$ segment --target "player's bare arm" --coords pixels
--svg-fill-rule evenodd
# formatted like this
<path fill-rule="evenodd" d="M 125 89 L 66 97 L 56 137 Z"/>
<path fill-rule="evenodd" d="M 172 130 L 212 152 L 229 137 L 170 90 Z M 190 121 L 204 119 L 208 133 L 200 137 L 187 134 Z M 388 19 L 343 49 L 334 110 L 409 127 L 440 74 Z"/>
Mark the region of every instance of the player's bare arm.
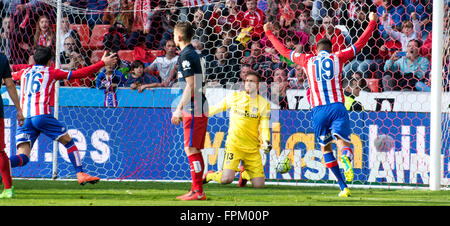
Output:
<path fill-rule="evenodd" d="M 12 100 L 16 108 L 17 114 L 17 119 L 19 126 L 22 126 L 24 122 L 25 119 L 22 113 L 22 109 L 21 109 L 18 95 L 15 84 L 11 78 L 4 78 L 4 80 L 8 93 Z"/>
<path fill-rule="evenodd" d="M 186 82 L 186 87 L 185 87 L 180 101 L 172 115 L 172 117 L 171 121 L 174 125 L 178 125 L 181 121 L 182 115 L 182 111 L 185 105 L 190 102 L 191 97 L 194 92 L 194 77 L 196 76 L 189 76 L 185 78 Z"/>

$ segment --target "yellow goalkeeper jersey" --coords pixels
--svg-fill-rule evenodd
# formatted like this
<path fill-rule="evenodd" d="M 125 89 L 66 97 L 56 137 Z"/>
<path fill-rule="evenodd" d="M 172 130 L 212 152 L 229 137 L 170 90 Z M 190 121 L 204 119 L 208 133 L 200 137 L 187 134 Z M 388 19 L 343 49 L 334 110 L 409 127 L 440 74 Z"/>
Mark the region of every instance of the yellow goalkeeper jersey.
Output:
<path fill-rule="evenodd" d="M 219 103 L 209 108 L 209 115 L 211 116 L 224 111 L 230 110 L 229 115 L 230 116 L 228 133 L 226 143 L 226 147 L 233 147 L 245 152 L 252 153 L 258 151 L 261 143 L 261 141 L 270 141 L 269 118 L 270 120 L 270 103 L 264 98 L 259 95 L 255 98 L 251 98 L 244 90 L 240 92 L 234 92 L 229 94 Z"/>

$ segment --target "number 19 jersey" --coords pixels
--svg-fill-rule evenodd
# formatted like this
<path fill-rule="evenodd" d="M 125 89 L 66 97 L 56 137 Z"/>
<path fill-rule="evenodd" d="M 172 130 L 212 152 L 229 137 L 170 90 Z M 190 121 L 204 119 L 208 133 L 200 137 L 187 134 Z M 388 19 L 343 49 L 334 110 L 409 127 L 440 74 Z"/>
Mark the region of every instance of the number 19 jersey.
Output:
<path fill-rule="evenodd" d="M 351 47 L 336 53 L 329 53 L 326 51 L 321 51 L 315 56 L 311 54 L 296 54 L 294 50 L 290 55 L 292 61 L 302 66 L 307 76 L 310 87 L 310 95 L 308 96 L 308 100 L 312 107 L 314 107 L 338 102 L 345 103 L 341 79 L 341 73 L 344 63 L 350 58 L 354 57 L 356 54 L 356 50 L 354 46 Z"/>

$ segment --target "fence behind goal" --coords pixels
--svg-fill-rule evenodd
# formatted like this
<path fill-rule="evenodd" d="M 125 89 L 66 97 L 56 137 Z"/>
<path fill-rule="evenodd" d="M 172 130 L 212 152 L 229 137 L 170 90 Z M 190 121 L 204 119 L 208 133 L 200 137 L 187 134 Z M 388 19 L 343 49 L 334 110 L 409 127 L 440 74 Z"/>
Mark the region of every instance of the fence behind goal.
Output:
<path fill-rule="evenodd" d="M 66 124 L 81 153 L 86 171 L 105 179 L 190 180 L 189 167 L 182 146 L 182 128 L 170 124 L 171 110 L 181 93 L 175 78 L 168 81 L 164 70 L 149 72 L 147 80 L 164 87 L 147 89 L 141 92 L 130 86 L 138 86 L 130 73 L 133 62 L 138 59 L 147 65 L 159 61 L 169 61 L 165 54 L 174 50 L 166 45 L 172 36 L 173 26 L 177 21 L 190 21 L 196 26 L 196 33 L 193 43 L 207 60 L 207 95 L 210 105 L 216 103 L 228 93 L 242 89 L 242 77 L 248 69 L 258 70 L 263 76 L 264 82 L 260 93 L 272 103 L 271 127 L 273 150 L 269 155 L 261 154 L 267 180 L 274 182 L 335 184 L 335 180 L 323 164 L 320 148 L 314 137 L 309 104 L 306 97 L 308 87 L 304 72 L 288 59 L 274 52 L 271 43 L 265 39 L 261 29 L 263 22 L 274 21 L 277 36 L 287 47 L 302 52 L 314 51 L 316 40 L 327 35 L 329 28 L 334 37 L 332 49 L 343 50 L 356 41 L 365 27 L 369 10 L 377 12 L 380 18 L 379 26 L 369 43 L 349 66 L 344 68 L 343 76 L 349 85 L 348 91 L 361 106 L 361 111 L 356 104 L 350 111 L 352 133 L 351 138 L 354 154 L 355 185 L 396 185 L 421 186 L 429 183 L 430 125 L 430 97 L 428 81 L 431 61 L 431 22 L 431 3 L 427 1 L 392 1 L 384 4 L 377 1 L 353 1 L 341 4 L 325 1 L 321 8 L 316 6 L 316 1 L 276 1 L 228 1 L 189 3 L 181 1 L 127 1 L 100 1 L 84 4 L 74 2 L 61 4 L 61 26 L 57 25 L 57 0 L 42 0 L 20 5 L 6 3 L 2 10 L 2 48 L 13 65 L 32 64 L 33 49 L 38 45 L 48 45 L 55 49 L 56 67 L 72 70 L 97 62 L 105 50 L 117 51 L 121 60 L 112 72 L 117 79 L 118 89 L 111 88 L 103 76 L 107 68 L 87 79 L 60 82 L 57 117 Z M 56 159 L 58 178 L 73 178 L 74 174 L 64 147 L 60 145 L 55 159 L 52 142 L 48 137 L 41 136 L 33 149 L 29 165 L 12 169 L 14 177 L 51 178 L 53 163 Z M 209 169 L 221 170 L 228 123 L 227 113 L 210 117 L 203 155 Z M 441 185 L 449 186 L 449 148 L 448 123 L 450 108 L 450 99 L 448 77 L 448 31 L 445 31 L 442 112 Z M 5 108 L 7 154 L 14 154 L 15 113 L 5 89 L 1 88 Z M 280 155 L 289 155 L 294 168 L 288 173 L 282 175 L 275 172 L 274 165 Z M 378 149 L 375 140 L 385 134 L 395 140 L 391 149 Z M 422 62 L 414 68 L 402 68 L 401 62 L 413 54 Z M 415 43 L 402 40 L 410 27 L 420 44 L 418 50 L 407 46 Z M 444 26 L 448 26 L 448 2 L 446 2 Z M 150 18 L 149 23 L 138 24 L 143 18 Z M 78 32 L 74 35 L 65 34 L 71 29 Z M 351 93 L 359 87 L 360 93 Z"/>

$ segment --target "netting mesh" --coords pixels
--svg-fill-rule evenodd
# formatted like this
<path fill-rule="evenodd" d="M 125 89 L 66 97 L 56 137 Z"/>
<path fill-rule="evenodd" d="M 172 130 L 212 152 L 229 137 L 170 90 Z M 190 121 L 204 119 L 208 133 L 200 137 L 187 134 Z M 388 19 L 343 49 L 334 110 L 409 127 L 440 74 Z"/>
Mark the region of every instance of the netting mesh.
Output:
<path fill-rule="evenodd" d="M 333 51 L 343 50 L 356 41 L 368 23 L 368 12 L 378 12 L 379 24 L 368 43 L 355 58 L 344 67 L 342 72 L 345 94 L 357 100 L 349 107 L 352 132 L 352 147 L 355 153 L 355 180 L 359 183 L 372 183 L 377 182 L 419 184 L 428 183 L 428 160 L 423 157 L 429 154 L 429 105 L 431 50 L 431 0 L 352 0 L 346 1 L 310 0 L 228 0 L 224 1 L 204 0 L 131 0 L 63 1 L 61 27 L 56 27 L 56 0 L 3 1 L 2 14 L 1 47 L 13 65 L 33 64 L 33 49 L 40 44 L 60 50 L 56 55 L 62 69 L 73 70 L 98 62 L 105 50 L 117 52 L 120 59 L 115 68 L 105 68 L 89 78 L 61 82 L 61 98 L 59 118 L 66 123 L 80 150 L 84 151 L 83 161 L 87 168 L 104 178 L 164 179 L 173 180 L 190 178 L 182 147 L 182 129 L 170 125 L 171 108 L 178 93 L 175 68 L 178 52 L 172 40 L 174 25 L 179 21 L 191 21 L 196 30 L 192 43 L 206 59 L 208 96 L 211 105 L 226 93 L 243 88 L 240 84 L 248 70 L 257 70 L 262 76 L 266 88 L 265 97 L 271 101 L 273 110 L 271 122 L 274 151 L 269 155 L 263 156 L 267 178 L 314 182 L 334 179 L 321 162 L 320 146 L 315 141 L 311 124 L 310 107 L 305 97 L 308 87 L 305 72 L 291 61 L 278 53 L 263 32 L 263 23 L 274 22 L 274 34 L 290 49 L 305 53 L 315 52 L 315 42 L 325 37 L 333 42 Z M 210 168 L 220 168 L 227 129 L 228 118 L 217 116 L 210 118 L 204 156 Z M 41 137 L 34 170 L 18 169 L 14 171 L 16 176 L 46 177 L 51 167 L 50 159 L 51 142 Z M 444 181 L 448 181 L 449 145 L 447 128 L 449 107 L 444 108 L 443 157 Z M 289 154 L 294 167 L 289 174 L 277 175 L 271 164 L 281 154 Z M 448 100 L 449 33 L 446 29 L 445 40 L 444 99 Z M 377 150 L 373 142 L 382 133 L 394 138 L 394 147 L 389 150 Z M 64 148 L 61 144 L 58 170 L 62 176 L 73 176 Z M 448 27 L 448 2 L 446 2 L 444 27 Z M 139 69 L 142 63 L 145 70 Z"/>

